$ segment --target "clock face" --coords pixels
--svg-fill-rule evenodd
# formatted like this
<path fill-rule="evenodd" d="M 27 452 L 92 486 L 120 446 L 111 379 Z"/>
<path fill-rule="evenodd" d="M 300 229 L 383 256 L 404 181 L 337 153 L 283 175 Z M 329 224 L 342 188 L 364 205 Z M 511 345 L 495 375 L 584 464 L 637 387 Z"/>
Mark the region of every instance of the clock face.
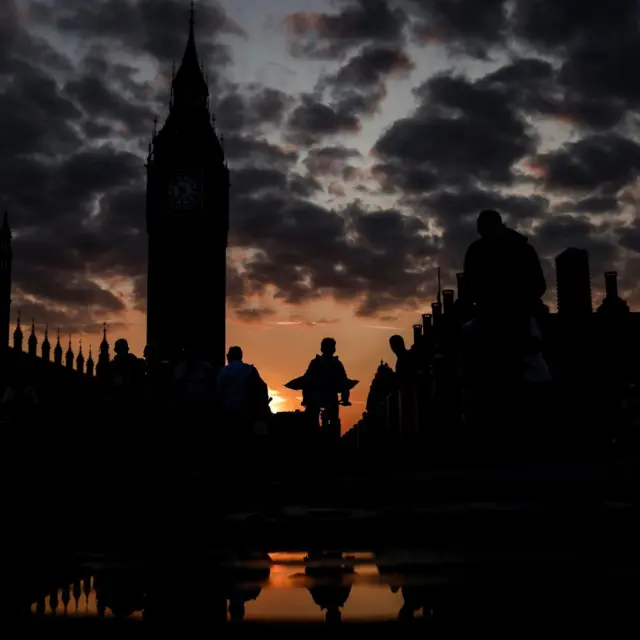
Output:
<path fill-rule="evenodd" d="M 186 176 L 180 176 L 172 180 L 169 185 L 168 190 L 169 201 L 174 208 L 181 210 L 186 210 L 194 208 L 198 201 L 199 197 L 199 191 L 197 182 L 193 178 Z"/>

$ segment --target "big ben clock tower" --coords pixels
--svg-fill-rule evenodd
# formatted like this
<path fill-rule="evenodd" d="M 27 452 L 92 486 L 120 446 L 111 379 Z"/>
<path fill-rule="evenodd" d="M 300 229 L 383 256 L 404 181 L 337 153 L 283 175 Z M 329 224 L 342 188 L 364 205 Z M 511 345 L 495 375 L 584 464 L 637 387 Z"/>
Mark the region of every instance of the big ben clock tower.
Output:
<path fill-rule="evenodd" d="M 170 357 L 196 339 L 198 347 L 208 361 L 215 366 L 224 366 L 225 358 L 226 262 L 229 217 L 229 173 L 220 141 L 217 137 L 209 110 L 209 93 L 197 56 L 194 35 L 194 19 L 192 2 L 188 41 L 181 64 L 173 79 L 169 114 L 163 127 L 154 135 L 147 163 L 147 192 L 146 215 L 149 242 L 148 265 L 147 342 L 158 348 L 162 357 Z"/>

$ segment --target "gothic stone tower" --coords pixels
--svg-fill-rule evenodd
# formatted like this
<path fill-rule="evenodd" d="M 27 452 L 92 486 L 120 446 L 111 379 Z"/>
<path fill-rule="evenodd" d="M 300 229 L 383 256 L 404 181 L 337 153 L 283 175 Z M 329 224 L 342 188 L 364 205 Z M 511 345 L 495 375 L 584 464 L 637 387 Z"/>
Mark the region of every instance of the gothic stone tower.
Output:
<path fill-rule="evenodd" d="M 197 347 L 208 361 L 215 366 L 223 366 L 225 362 L 226 260 L 229 219 L 229 174 L 221 144 L 214 129 L 209 109 L 209 92 L 196 52 L 192 5 L 187 46 L 180 66 L 173 79 L 169 113 L 165 124 L 153 138 L 147 163 L 147 195 L 146 214 L 149 243 L 148 264 L 148 281 L 147 342 L 158 347 L 162 357 L 170 357 L 189 344 L 193 345 L 191 336 L 197 336 Z"/>
<path fill-rule="evenodd" d="M 8 347 L 10 336 L 11 312 L 12 266 L 12 236 L 8 221 L 8 215 L 5 210 L 3 221 L 0 230 L 0 351 Z"/>

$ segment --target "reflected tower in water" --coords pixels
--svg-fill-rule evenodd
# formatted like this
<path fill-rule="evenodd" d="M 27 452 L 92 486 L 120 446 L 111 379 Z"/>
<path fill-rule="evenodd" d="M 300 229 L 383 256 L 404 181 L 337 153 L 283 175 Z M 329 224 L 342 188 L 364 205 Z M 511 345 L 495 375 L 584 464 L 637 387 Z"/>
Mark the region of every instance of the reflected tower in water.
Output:
<path fill-rule="evenodd" d="M 329 624 L 341 623 L 342 619 L 341 609 L 345 606 L 351 592 L 351 584 L 355 572 L 353 566 L 341 552 L 309 552 L 305 559 L 305 575 L 311 579 L 308 589 L 314 602 L 325 612 L 325 621 Z"/>

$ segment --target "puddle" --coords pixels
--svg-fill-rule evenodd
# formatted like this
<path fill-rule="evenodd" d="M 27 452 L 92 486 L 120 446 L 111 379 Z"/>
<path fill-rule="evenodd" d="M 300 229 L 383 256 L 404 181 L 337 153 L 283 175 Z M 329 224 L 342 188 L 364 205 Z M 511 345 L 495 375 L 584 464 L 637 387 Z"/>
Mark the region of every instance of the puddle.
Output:
<path fill-rule="evenodd" d="M 82 561 L 75 580 L 41 595 L 31 606 L 33 616 L 77 618 L 84 617 L 147 619 L 162 617 L 173 609 L 186 616 L 210 612 L 226 612 L 227 620 L 265 622 L 371 622 L 430 617 L 442 610 L 461 610 L 470 603 L 487 608 L 486 603 L 530 603 L 530 592 L 542 598 L 565 593 L 569 587 L 579 601 L 582 584 L 592 596 L 597 591 L 584 577 L 598 575 L 598 585 L 605 586 L 605 574 L 589 560 L 546 552 L 462 553 L 431 551 L 325 552 L 288 552 L 228 554 L 164 554 L 163 559 L 140 556 L 91 556 Z"/>

